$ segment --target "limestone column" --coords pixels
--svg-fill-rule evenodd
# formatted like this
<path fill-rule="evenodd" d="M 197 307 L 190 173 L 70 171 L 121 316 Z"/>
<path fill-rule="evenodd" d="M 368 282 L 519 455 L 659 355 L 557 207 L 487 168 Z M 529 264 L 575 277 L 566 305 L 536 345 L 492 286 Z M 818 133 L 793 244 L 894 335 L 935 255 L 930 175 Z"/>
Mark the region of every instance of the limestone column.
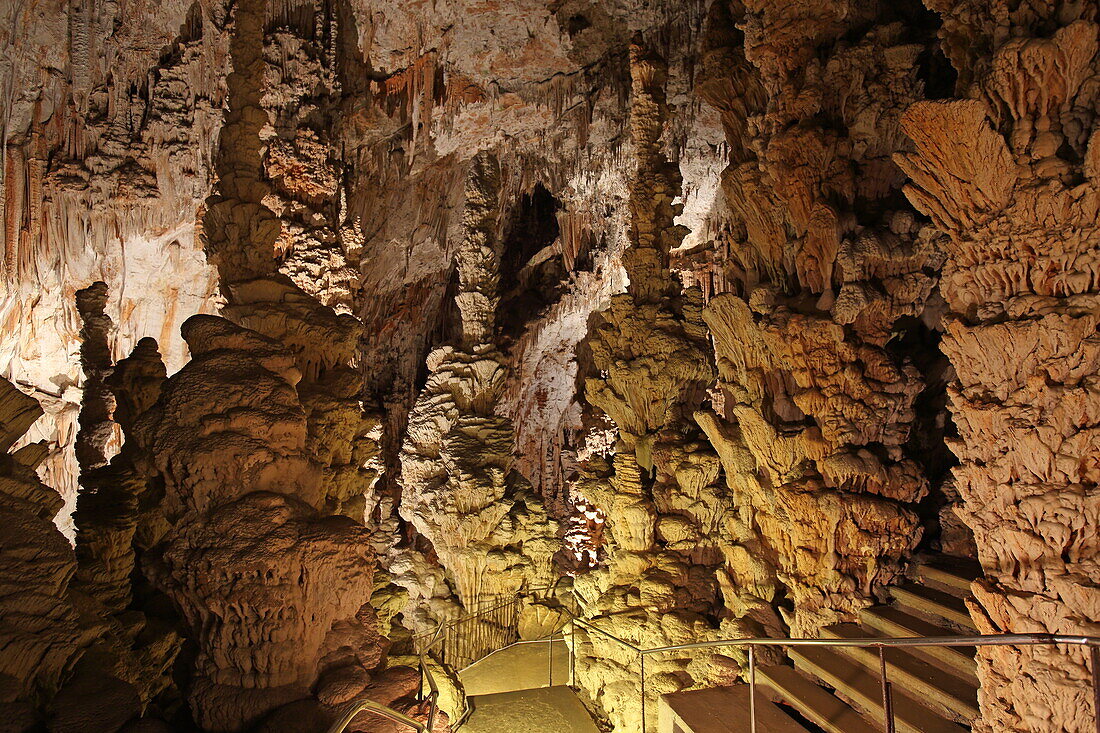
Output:
<path fill-rule="evenodd" d="M 950 390 L 951 407 L 960 437 L 950 445 L 961 462 L 954 475 L 963 500 L 962 517 L 973 530 L 985 576 L 974 584 L 971 614 L 982 633 L 1096 634 L 1100 617 L 1100 569 L 1095 562 L 1100 521 L 1100 336 L 1100 269 L 1100 132 L 1097 128 L 1100 74 L 1095 6 L 1068 4 L 1021 8 L 994 19 L 985 3 L 942 3 L 944 50 L 960 72 L 959 99 L 914 104 L 903 119 L 916 151 L 896 158 L 911 180 L 905 194 L 947 237 L 942 290 L 951 310 L 944 347 L 958 376 Z M 1092 731 L 1094 713 L 1089 660 L 1080 648 L 989 647 L 978 650 L 982 718 L 976 731 Z"/>

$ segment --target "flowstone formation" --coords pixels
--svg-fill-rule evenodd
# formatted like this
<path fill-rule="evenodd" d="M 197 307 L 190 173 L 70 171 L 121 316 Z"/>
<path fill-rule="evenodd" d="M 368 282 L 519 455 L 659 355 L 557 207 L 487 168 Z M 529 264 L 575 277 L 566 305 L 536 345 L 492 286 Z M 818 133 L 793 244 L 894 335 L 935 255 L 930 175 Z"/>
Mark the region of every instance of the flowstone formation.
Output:
<path fill-rule="evenodd" d="M 81 473 L 81 491 L 75 513 L 77 569 L 71 586 L 100 605 L 108 627 L 106 639 L 122 663 L 118 674 L 135 688 L 144 707 L 171 718 L 179 696 L 172 679 L 173 667 L 183 642 L 176 630 L 178 618 L 166 610 L 159 596 L 149 587 L 139 571 L 141 555 L 161 541 L 169 526 L 161 505 L 163 496 L 150 455 L 135 432 L 136 421 L 158 400 L 166 371 L 155 341 L 149 338 L 140 340 L 131 355 L 115 364 L 105 363 L 99 378 L 113 408 L 108 426 L 119 425 L 125 438 L 122 448 L 108 463 Z M 102 393 L 93 399 L 105 401 Z"/>
<path fill-rule="evenodd" d="M 455 302 L 460 315 L 461 343 L 436 348 L 427 358 L 429 377 L 409 417 L 408 435 L 401 454 L 401 514 L 430 544 L 460 605 L 448 603 L 446 586 L 439 587 L 423 574 L 432 570 L 424 566 L 415 585 L 409 587 L 411 601 L 425 604 L 419 609 L 411 607 L 407 623 L 415 627 L 443 619 L 461 609 L 476 611 L 485 605 L 513 597 L 522 588 L 546 588 L 552 580 L 551 558 L 560 546 L 554 523 L 526 480 L 513 469 L 514 431 L 510 419 L 494 414 L 507 376 L 503 357 L 492 342 L 497 331 L 501 245 L 496 226 L 501 171 L 496 160 L 486 154 L 474 158 L 467 179 L 462 241 L 455 255 L 459 285 Z"/>
<path fill-rule="evenodd" d="M 824 7 L 791 2 L 749 2 L 741 17 L 712 15 L 712 53 L 729 63 L 707 69 L 706 99 L 721 110 L 728 136 L 737 142 L 722 181 L 730 230 L 721 281 L 728 292 L 716 295 L 703 313 L 713 339 L 720 378 L 711 408 L 695 415 L 722 458 L 725 479 L 738 510 L 726 528 L 732 537 L 723 587 L 728 608 L 777 609 L 793 636 L 813 636 L 826 624 L 849 619 L 873 601 L 875 589 L 893 581 L 922 534 L 915 506 L 928 492 L 927 470 L 906 447 L 917 420 L 915 403 L 926 384 L 911 355 L 889 343 L 935 323 L 932 270 L 940 264 L 934 240 L 896 200 L 903 178 L 889 157 L 903 142 L 899 119 L 903 107 L 924 94 L 913 64 L 922 51 L 918 29 L 877 19 L 874 4 L 842 3 Z"/>
<path fill-rule="evenodd" d="M 0 534 L 0 729 L 310 733 L 327 728 L 340 706 L 362 695 L 420 717 L 415 635 L 470 612 L 551 585 L 545 604 L 524 608 L 515 631 L 530 639 L 566 623 L 562 606 L 640 647 L 744 636 L 812 636 L 882 600 L 917 553 L 978 554 L 985 569 L 970 607 L 981 631 L 1091 633 L 1100 619 L 1096 562 L 1099 397 L 1100 66 L 1096 0 L 507 0 L 415 0 L 79 2 L 0 2 L 0 250 Z M 645 687 L 652 718 L 640 721 L 639 658 L 613 639 L 577 627 L 577 688 L 595 717 L 624 733 L 652 733 L 658 694 L 745 680 L 746 654 L 733 648 L 647 656 Z M 1090 660 L 1074 649 L 996 647 L 979 651 L 983 732 L 1090 729 Z M 778 650 L 760 651 L 759 664 L 786 663 Z M 366 715 L 349 730 L 388 730 Z"/>
<path fill-rule="evenodd" d="M 36 401 L 14 388 L 9 382 L 0 379 L 0 444 L 4 450 L 0 462 L 0 524 L 4 591 L 0 616 L 0 645 L 6 651 L 0 657 L 3 715 L 6 720 L 22 721 L 25 726 L 33 725 L 37 717 L 34 702 L 37 697 L 54 695 L 88 639 L 80 627 L 77 614 L 66 592 L 77 563 L 67 542 L 51 521 L 64 502 L 38 479 L 34 470 L 43 453 L 41 445 L 31 445 L 10 453 L 13 444 L 43 414 Z"/>
<path fill-rule="evenodd" d="M 362 521 L 372 478 L 373 425 L 359 404 L 357 373 L 350 367 L 360 332 L 355 317 L 335 312 L 277 270 L 281 256 L 294 248 L 284 242 L 296 231 L 290 212 L 297 212 L 324 229 L 323 217 L 274 194 L 271 178 L 283 175 L 271 156 L 283 149 L 267 132 L 286 130 L 280 104 L 308 113 L 314 90 L 288 89 L 282 77 L 271 78 L 268 3 L 255 0 L 235 8 L 228 109 L 217 166 L 221 176 L 204 221 L 208 252 L 218 268 L 227 302 L 222 317 L 192 317 L 183 329 L 193 360 L 166 383 L 160 404 L 140 421 L 140 430 L 165 484 L 164 510 L 172 527 L 146 567 L 155 584 L 176 601 L 199 646 L 188 694 L 197 724 L 208 730 L 239 731 L 264 719 L 276 729 L 292 720 L 327 720 L 335 707 L 385 681 L 374 677 L 386 648 L 370 600 L 375 562 Z M 327 146 L 310 148 L 327 172 Z M 326 201 L 310 199 L 309 190 L 297 193 L 328 211 Z M 309 167 L 298 161 L 304 172 L 293 180 L 309 182 Z M 279 219 L 269 206 L 279 206 L 290 220 Z M 380 702 L 408 695 L 408 687 Z M 274 17 L 276 27 L 290 21 Z"/>
<path fill-rule="evenodd" d="M 52 733 L 72 733 L 89 730 L 117 731 L 132 720 L 136 726 L 143 713 L 158 708 L 152 699 L 169 685 L 167 673 L 178 649 L 178 638 L 169 630 L 153 626 L 141 612 L 119 613 L 117 594 L 100 594 L 79 576 L 78 556 L 52 520 L 64 501 L 34 473 L 47 452 L 46 446 L 35 442 L 12 452 L 12 445 L 43 412 L 36 401 L 14 388 L 9 382 L 0 379 L 0 536 L 0 572 L 4 591 L 0 604 L 0 709 L 7 730 L 48 730 Z"/>
<path fill-rule="evenodd" d="M 973 584 L 972 616 L 983 633 L 1095 634 L 1100 612 L 1095 542 L 1098 520 L 1098 440 L 1100 348 L 1100 292 L 1096 264 L 1100 251 L 1100 132 L 1096 131 L 1100 76 L 1095 6 L 1064 5 L 1007 9 L 993 22 L 994 7 L 963 1 L 935 5 L 943 16 L 944 50 L 959 72 L 958 99 L 915 104 L 903 122 L 916 150 L 897 159 L 912 180 L 905 193 L 946 234 L 943 288 L 950 310 L 944 346 L 957 375 L 949 396 L 959 435 L 950 445 L 962 463 L 955 472 L 965 522 L 973 529 L 985 577 Z M 1087 656 L 1081 648 L 993 647 L 978 651 L 982 717 L 976 731 L 1091 731 L 1094 713 Z"/>
<path fill-rule="evenodd" d="M 718 588 L 714 572 L 722 557 L 712 535 L 727 507 L 724 490 L 714 485 L 720 469 L 719 459 L 689 419 L 714 377 L 702 315 L 702 293 L 697 289 L 682 290 L 669 270 L 669 254 L 687 231 L 673 222 L 683 207 L 676 203 L 681 183 L 678 167 L 665 158 L 660 142 L 669 113 L 665 97 L 667 70 L 664 60 L 637 40 L 630 49 L 632 87 L 630 129 L 638 164 L 630 188 L 629 248 L 622 259 L 629 281 L 627 292 L 613 297 L 609 309 L 600 313 L 585 343 L 597 374 L 585 380 L 586 400 L 603 410 L 617 426 L 619 438 L 610 467 L 597 458 L 590 460 L 578 488 L 606 515 L 604 567 L 575 578 L 574 586 L 583 614 L 639 647 L 670 645 L 715 636 Z M 581 627 L 577 631 L 578 685 L 618 730 L 642 730 L 638 656 L 610 638 Z M 739 671 L 735 662 L 719 654 L 652 657 L 648 662 L 645 692 L 654 704 L 658 695 L 699 685 L 730 683 Z M 655 728 L 655 715 L 646 720 L 646 729 Z"/>
<path fill-rule="evenodd" d="M 302 377 L 291 354 L 277 342 L 213 316 L 196 316 L 185 323 L 184 335 L 193 356 L 192 362 L 166 382 L 160 402 L 139 420 L 139 429 L 165 482 L 165 510 L 172 527 L 147 569 L 153 581 L 178 603 L 200 648 L 189 692 L 198 724 L 208 730 L 241 730 L 278 706 L 306 697 L 321 671 L 351 664 L 367 669 L 377 666 L 382 650 L 365 603 L 372 586 L 373 560 L 364 526 L 349 518 L 323 515 L 324 497 L 321 468 L 307 450 L 307 420 L 295 387 Z"/>

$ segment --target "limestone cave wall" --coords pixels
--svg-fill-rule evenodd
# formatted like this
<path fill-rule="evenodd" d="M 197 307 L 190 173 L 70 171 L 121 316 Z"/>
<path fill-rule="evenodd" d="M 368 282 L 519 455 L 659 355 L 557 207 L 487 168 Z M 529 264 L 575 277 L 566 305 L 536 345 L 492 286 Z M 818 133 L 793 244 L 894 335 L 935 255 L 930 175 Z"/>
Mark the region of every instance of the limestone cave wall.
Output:
<path fill-rule="evenodd" d="M 0 283 L 1 546 L 0 709 L 14 730 L 79 731 L 96 714 L 104 730 L 319 731 L 345 702 L 366 694 L 417 716 L 416 634 L 533 588 L 544 600 L 523 612 L 528 636 L 562 621 L 560 605 L 640 646 L 743 636 L 811 636 L 877 602 L 922 551 L 977 557 L 983 569 L 968 606 L 980 631 L 1088 634 L 1100 620 L 1096 570 L 1100 249 L 1100 8 L 1093 0 L 512 0 L 169 0 L 161 3 L 46 0 L 0 3 Z M 1092 723 L 1091 662 L 1082 653 L 998 647 L 979 652 L 981 731 L 1085 730 Z M 591 711 L 617 731 L 641 731 L 636 657 L 597 632 L 577 634 L 578 690 Z M 648 670 L 647 695 L 735 682 L 746 674 L 742 652 L 655 656 Z"/>

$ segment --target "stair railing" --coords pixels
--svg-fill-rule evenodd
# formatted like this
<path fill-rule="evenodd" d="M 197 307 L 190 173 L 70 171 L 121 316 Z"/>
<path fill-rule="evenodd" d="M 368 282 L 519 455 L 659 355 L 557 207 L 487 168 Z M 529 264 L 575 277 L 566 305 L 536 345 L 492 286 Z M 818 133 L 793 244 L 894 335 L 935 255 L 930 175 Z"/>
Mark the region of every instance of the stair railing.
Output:
<path fill-rule="evenodd" d="M 889 648 L 987 646 L 1007 646 L 1066 645 L 1087 647 L 1090 656 L 1092 671 L 1091 680 L 1096 733 L 1100 733 L 1100 637 L 1052 634 L 1009 634 L 925 637 L 818 639 L 796 638 L 736 638 L 697 642 L 650 648 L 642 648 L 585 620 L 574 617 L 571 621 L 573 639 L 571 653 L 574 661 L 576 657 L 575 633 L 577 626 L 596 633 L 617 643 L 638 656 L 641 718 L 641 732 L 646 733 L 647 708 L 646 701 L 646 657 L 669 652 L 736 647 L 747 647 L 750 726 L 751 733 L 757 733 L 756 714 L 756 647 L 763 646 L 798 647 L 857 647 L 874 648 L 878 650 L 884 725 L 887 733 L 895 733 L 895 720 L 885 651 Z"/>
<path fill-rule="evenodd" d="M 1100 637 L 1052 634 L 1000 634 L 984 635 L 925 637 L 818 639 L 796 638 L 755 638 L 715 640 L 643 649 L 636 649 L 640 659 L 642 728 L 645 732 L 645 656 L 670 652 L 728 647 L 748 647 L 750 718 L 750 732 L 757 733 L 756 716 L 755 647 L 760 646 L 801 647 L 861 647 L 877 649 L 880 663 L 880 678 L 885 730 L 889 733 L 895 732 L 891 687 L 888 677 L 885 649 L 893 648 L 984 646 L 1012 646 L 1063 645 L 1082 646 L 1088 648 L 1091 659 L 1095 730 L 1100 733 Z M 596 628 L 586 623 L 587 628 Z"/>
<path fill-rule="evenodd" d="M 429 733 L 433 731 L 438 708 L 439 689 L 433 673 L 427 662 L 427 657 L 431 649 L 435 646 L 445 628 L 441 626 L 431 635 L 431 639 L 419 652 L 419 669 L 421 677 L 421 683 L 418 690 L 418 700 L 423 703 L 422 693 L 425 680 L 430 688 L 427 698 L 429 704 L 427 722 L 423 723 L 366 697 L 353 700 L 346 705 L 339 716 L 329 728 L 327 733 L 343 733 L 356 716 L 364 712 L 407 726 L 420 733 Z"/>
<path fill-rule="evenodd" d="M 987 646 L 1080 646 L 1088 649 L 1091 661 L 1095 730 L 1100 733 L 1100 637 L 1056 634 L 1012 634 L 885 638 L 879 637 L 831 639 L 757 637 L 720 639 L 649 648 L 642 648 L 578 616 L 576 611 L 563 606 L 558 609 L 567 617 L 567 621 L 547 636 L 548 662 L 552 684 L 553 641 L 569 633 L 571 665 L 576 663 L 576 630 L 582 628 L 611 640 L 638 656 L 641 721 L 641 733 L 647 732 L 646 675 L 646 657 L 664 653 L 747 646 L 750 722 L 750 733 L 757 733 L 756 696 L 756 646 L 796 647 L 854 647 L 873 648 L 878 650 L 884 726 L 887 733 L 895 733 L 895 722 L 885 649 L 897 648 Z M 329 733 L 341 733 L 358 712 L 368 711 L 411 726 L 414 730 L 430 732 L 435 719 L 438 691 L 425 657 L 439 644 L 441 663 L 469 665 L 496 651 L 519 641 L 518 626 L 519 609 L 524 598 L 553 589 L 532 589 L 470 615 L 440 625 L 431 636 L 431 641 L 420 651 L 421 672 L 431 688 L 428 726 L 367 700 L 352 701 L 344 715 L 329 729 Z M 573 670 L 570 682 L 575 686 L 576 674 Z M 458 723 L 466 721 L 468 709 Z"/>

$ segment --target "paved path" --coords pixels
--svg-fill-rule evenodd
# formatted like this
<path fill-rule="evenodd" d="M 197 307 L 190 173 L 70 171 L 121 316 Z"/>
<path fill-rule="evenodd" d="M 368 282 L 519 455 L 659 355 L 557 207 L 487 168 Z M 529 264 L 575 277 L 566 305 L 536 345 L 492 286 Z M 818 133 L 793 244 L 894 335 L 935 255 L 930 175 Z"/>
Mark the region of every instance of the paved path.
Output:
<path fill-rule="evenodd" d="M 588 713 L 572 689 L 563 686 L 477 696 L 470 699 L 474 709 L 468 721 L 461 729 L 463 733 L 600 733 Z"/>
<path fill-rule="evenodd" d="M 496 652 L 462 671 L 460 677 L 474 711 L 462 729 L 462 733 L 599 733 L 589 714 L 574 692 L 565 685 L 569 682 L 570 664 L 568 649 L 564 641 L 553 642 L 553 686 L 548 686 L 551 660 L 549 642 L 541 642 L 518 644 Z"/>
<path fill-rule="evenodd" d="M 467 695 L 472 696 L 516 691 L 558 685 L 565 685 L 569 683 L 570 668 L 568 647 L 564 641 L 559 640 L 552 642 L 553 680 L 547 680 L 551 658 L 549 642 L 520 643 L 498 651 L 475 663 L 461 672 L 459 676 Z"/>

